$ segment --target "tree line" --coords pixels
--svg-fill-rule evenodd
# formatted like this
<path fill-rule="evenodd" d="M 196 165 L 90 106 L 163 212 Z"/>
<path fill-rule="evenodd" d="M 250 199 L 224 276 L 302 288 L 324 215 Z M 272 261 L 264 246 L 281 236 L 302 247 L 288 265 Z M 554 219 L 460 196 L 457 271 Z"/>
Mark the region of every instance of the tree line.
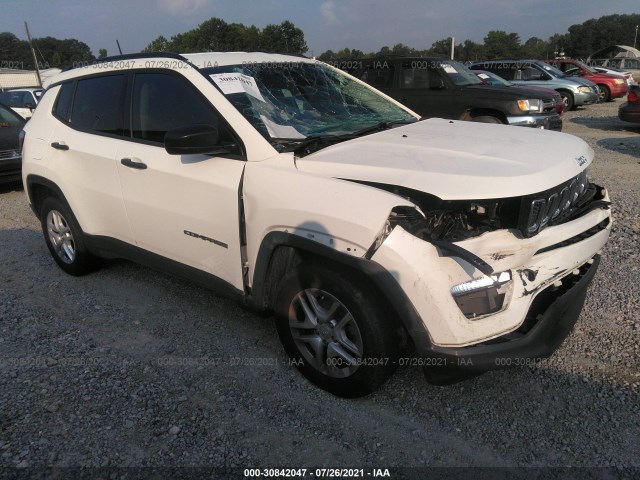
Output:
<path fill-rule="evenodd" d="M 588 20 L 582 23 L 570 26 L 567 33 L 553 35 L 546 40 L 534 36 L 522 42 L 518 33 L 496 30 L 488 32 L 482 43 L 466 40 L 455 45 L 455 59 L 463 61 L 487 60 L 511 58 L 530 58 L 547 59 L 562 56 L 585 58 L 598 50 L 617 44 L 632 45 L 635 38 L 636 26 L 640 25 L 640 14 L 620 15 L 616 14 Z M 343 48 L 337 51 L 328 50 L 319 55 L 320 60 L 335 60 L 354 59 L 381 56 L 449 56 L 451 51 L 451 37 L 435 41 L 429 48 L 418 49 L 399 43 L 392 47 L 384 46 L 379 51 L 366 53 L 356 49 Z"/>
<path fill-rule="evenodd" d="M 91 61 L 95 59 L 89 46 L 85 43 L 75 39 L 57 39 L 53 37 L 33 38 L 34 48 L 40 69 L 53 68 L 58 68 L 78 62 Z M 0 35 L 0 68 L 12 68 L 29 70 L 34 69 L 34 59 L 28 41 L 19 39 L 12 33 L 3 31 Z"/>
<path fill-rule="evenodd" d="M 620 15 L 615 14 L 589 20 L 569 27 L 567 33 L 553 35 L 545 40 L 534 36 L 522 42 L 518 33 L 495 30 L 488 32 L 481 44 L 467 39 L 455 46 L 455 58 L 464 61 L 506 58 L 553 58 L 557 56 L 567 56 L 585 58 L 595 51 L 616 44 L 633 45 L 636 26 L 640 24 L 640 14 Z M 303 31 L 288 20 L 278 24 L 270 24 L 261 29 L 253 25 L 249 26 L 239 23 L 228 23 L 219 18 L 213 17 L 193 29 L 167 38 L 160 36 L 149 43 L 141 52 L 164 51 L 183 53 L 210 51 L 257 51 L 298 55 L 304 55 L 308 50 Z M 62 67 L 82 62 L 94 61 L 95 57 L 87 44 L 75 39 L 58 39 L 50 37 L 32 39 L 40 68 Z M 377 56 L 450 56 L 451 38 L 435 41 L 429 48 L 418 49 L 399 43 L 392 47 L 384 46 L 379 51 L 366 53 L 356 49 L 344 48 L 337 51 L 327 50 L 318 57 L 322 60 L 356 59 Z M 34 60 L 27 41 L 18 39 L 13 33 L 3 32 L 0 36 L 0 68 L 34 69 Z M 99 49 L 98 58 L 107 57 L 107 49 Z"/>
<path fill-rule="evenodd" d="M 156 52 L 169 51 L 177 53 L 187 53 L 213 51 L 225 52 L 230 51 L 254 51 L 300 55 L 304 54 L 308 50 L 303 31 L 289 21 L 283 21 L 280 25 L 270 24 L 261 29 L 254 26 L 246 26 L 240 23 L 227 23 L 222 19 L 214 17 L 200 24 L 197 28 L 172 36 L 168 41 L 163 35 L 153 40 L 142 52 Z"/>

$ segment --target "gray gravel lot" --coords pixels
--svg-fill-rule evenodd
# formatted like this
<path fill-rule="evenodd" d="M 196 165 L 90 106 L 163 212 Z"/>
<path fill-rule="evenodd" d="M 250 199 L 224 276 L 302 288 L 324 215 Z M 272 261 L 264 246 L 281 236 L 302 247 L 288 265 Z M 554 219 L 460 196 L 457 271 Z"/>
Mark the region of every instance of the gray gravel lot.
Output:
<path fill-rule="evenodd" d="M 582 315 L 573 334 L 552 358 L 534 366 L 495 372 L 447 388 L 427 385 L 419 368 L 402 367 L 377 394 L 357 400 L 338 399 L 308 384 L 286 360 L 271 319 L 253 315 L 234 303 L 191 284 L 127 262 L 114 262 L 94 274 L 79 279 L 66 275 L 52 261 L 20 186 L 0 188 L 0 477 L 15 475 L 18 467 L 34 473 L 46 467 L 202 466 L 232 469 L 251 467 L 317 467 L 523 466 L 624 467 L 640 477 L 640 128 L 616 119 L 620 100 L 565 114 L 565 131 L 584 138 L 597 153 L 590 177 L 609 188 L 614 205 L 615 225 Z"/>

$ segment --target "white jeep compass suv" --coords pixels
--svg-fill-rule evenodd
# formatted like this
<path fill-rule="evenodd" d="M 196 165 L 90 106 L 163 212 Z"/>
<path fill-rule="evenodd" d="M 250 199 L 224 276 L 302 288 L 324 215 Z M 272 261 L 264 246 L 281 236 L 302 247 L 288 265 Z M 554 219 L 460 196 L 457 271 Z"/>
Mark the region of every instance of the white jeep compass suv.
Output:
<path fill-rule="evenodd" d="M 441 384 L 486 371 L 550 355 L 570 332 L 579 315 L 611 226 L 608 192 L 587 180 L 585 171 L 594 153 L 581 139 L 560 133 L 438 119 L 426 120 L 357 79 L 317 60 L 259 53 L 204 53 L 187 55 L 145 54 L 117 57 L 64 72 L 53 81 L 25 129 L 23 179 L 31 207 L 41 221 L 46 244 L 59 267 L 73 275 L 85 274 L 97 266 L 96 258 L 122 257 L 181 275 L 238 299 L 256 310 L 273 312 L 284 348 L 307 379 L 338 396 L 359 396 L 374 391 L 402 362 L 422 366 L 428 380 Z"/>

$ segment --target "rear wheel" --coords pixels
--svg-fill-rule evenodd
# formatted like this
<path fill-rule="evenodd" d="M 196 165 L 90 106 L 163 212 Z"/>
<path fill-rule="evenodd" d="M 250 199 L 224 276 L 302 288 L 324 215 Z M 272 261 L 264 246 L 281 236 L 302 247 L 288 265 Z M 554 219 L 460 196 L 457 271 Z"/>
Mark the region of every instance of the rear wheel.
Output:
<path fill-rule="evenodd" d="M 341 397 L 359 397 L 371 393 L 386 381 L 394 372 L 399 348 L 399 340 L 385 309 L 359 277 L 340 272 L 319 264 L 313 262 L 300 264 L 294 273 L 285 278 L 281 284 L 275 305 L 276 323 L 279 335 L 285 349 L 294 364 L 306 378 L 324 390 Z"/>
<path fill-rule="evenodd" d="M 72 275 L 83 275 L 95 269 L 96 263 L 95 257 L 89 253 L 84 244 L 80 227 L 70 209 L 57 198 L 49 197 L 43 201 L 40 216 L 42 229 L 47 246 L 54 260 L 62 270 Z"/>
<path fill-rule="evenodd" d="M 565 111 L 569 111 L 574 109 L 574 99 L 573 95 L 569 92 L 565 91 L 561 91 L 559 92 L 562 98 L 563 102 L 565 106 Z"/>
<path fill-rule="evenodd" d="M 605 85 L 598 85 L 600 91 L 599 93 L 598 102 L 607 102 L 611 100 L 611 93 L 609 88 Z"/>
<path fill-rule="evenodd" d="M 474 122 L 490 123 L 495 124 L 503 124 L 503 123 L 498 117 L 487 115 L 483 115 L 481 116 L 473 117 L 472 120 Z"/>

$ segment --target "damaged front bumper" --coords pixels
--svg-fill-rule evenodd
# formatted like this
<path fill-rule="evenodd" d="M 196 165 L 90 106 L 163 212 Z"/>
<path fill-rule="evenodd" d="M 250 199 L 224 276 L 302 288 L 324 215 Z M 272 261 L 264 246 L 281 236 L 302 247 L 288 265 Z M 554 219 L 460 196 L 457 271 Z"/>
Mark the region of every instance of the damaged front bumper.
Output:
<path fill-rule="evenodd" d="M 516 231 L 504 230 L 492 232 L 454 244 L 491 265 L 494 274 L 486 275 L 468 260 L 445 251 L 396 227 L 372 256 L 372 260 L 380 265 L 392 276 L 410 304 L 405 310 L 405 323 L 415 345 L 417 355 L 430 361 L 427 365 L 458 368 L 477 372 L 516 365 L 524 360 L 547 357 L 562 343 L 579 317 L 588 287 L 597 269 L 600 251 L 608 239 L 611 226 L 610 210 L 597 209 L 567 223 L 548 227 L 533 237 L 523 239 Z M 489 278 L 490 287 L 485 290 L 474 288 Z M 473 297 L 474 292 L 494 292 Z M 471 293 L 462 302 L 467 286 Z"/>

